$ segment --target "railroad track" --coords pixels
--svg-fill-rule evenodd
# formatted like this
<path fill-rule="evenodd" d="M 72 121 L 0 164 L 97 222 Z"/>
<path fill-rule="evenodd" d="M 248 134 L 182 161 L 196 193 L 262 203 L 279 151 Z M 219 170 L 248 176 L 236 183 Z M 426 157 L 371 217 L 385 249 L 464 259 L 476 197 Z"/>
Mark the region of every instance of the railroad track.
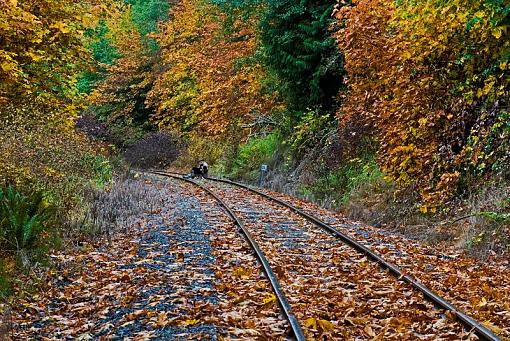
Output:
<path fill-rule="evenodd" d="M 192 180 L 182 178 L 182 176 L 173 174 L 157 172 L 152 172 L 152 173 L 169 177 L 190 183 L 202 189 L 211 196 L 222 206 L 233 221 L 241 230 L 248 243 L 253 250 L 258 260 L 262 266 L 263 270 L 269 281 L 285 318 L 288 322 L 291 328 L 294 338 L 298 341 L 306 341 L 302 328 L 296 318 L 291 311 L 291 307 L 286 298 L 276 276 L 273 271 L 267 259 L 261 250 L 257 243 L 243 223 L 223 200 L 211 190 Z"/>
<path fill-rule="evenodd" d="M 241 230 L 250 244 L 270 281 L 284 316 L 288 320 L 295 338 L 299 340 L 305 340 L 305 334 L 291 307 L 299 306 L 300 320 L 307 327 L 328 330 L 327 320 L 305 319 L 303 311 L 310 312 L 319 306 L 314 312 L 316 315 L 325 314 L 328 309 L 346 308 L 337 302 L 329 303 L 322 307 L 313 300 L 304 305 L 299 303 L 295 294 L 290 304 L 280 282 L 284 282 L 284 288 L 295 288 L 304 282 L 321 287 L 328 287 L 328 283 L 316 280 L 321 276 L 332 284 L 347 286 L 347 290 L 353 291 L 353 297 L 370 301 L 378 309 L 384 309 L 384 303 L 376 296 L 386 293 L 392 295 L 392 299 L 401 303 L 405 298 L 415 302 L 419 299 L 415 297 L 417 293 L 421 294 L 437 308 L 456 318 L 467 330 L 475 333 L 482 340 L 501 340 L 493 332 L 474 319 L 458 310 L 455 306 L 444 299 L 395 265 L 387 261 L 380 255 L 319 219 L 286 202 L 243 184 L 223 179 L 211 178 L 207 179 L 220 185 L 211 187 L 188 179 L 183 179 L 181 174 L 155 171 L 151 173 L 188 182 L 199 187 L 217 200 L 227 213 Z M 360 292 L 348 287 L 350 282 L 336 283 L 337 274 L 328 272 L 331 268 L 348 267 L 347 271 L 350 275 L 339 274 L 347 278 L 358 271 L 367 271 L 367 265 L 363 262 L 366 257 L 372 261 L 368 271 L 372 275 L 377 277 L 378 284 L 373 287 L 367 286 Z M 395 283 L 404 282 L 413 289 L 414 293 L 410 294 L 404 286 L 394 290 L 382 271 L 377 274 L 377 267 L 384 268 L 400 281 L 391 280 Z M 429 313 L 429 319 L 408 327 L 423 331 L 429 330 L 426 324 L 434 321 L 439 313 Z M 264 205 L 238 199 L 247 197 L 247 193 L 255 194 L 265 201 Z M 272 259 L 276 258 L 273 251 L 283 253 L 279 257 L 280 264 L 273 260 L 273 264 L 265 257 L 263 249 L 270 253 Z M 358 251 L 345 259 L 346 247 Z M 371 336 L 371 329 L 364 328 L 365 335 Z M 335 295 L 334 290 L 327 290 L 328 296 Z M 289 215 L 296 217 L 289 226 Z M 347 314 L 356 313 L 356 306 L 353 311 L 347 309 Z M 398 316 L 404 321 L 412 316 Z M 360 320 L 368 324 L 369 316 Z M 335 239 L 342 242 L 340 246 L 334 243 Z M 397 292 L 399 290 L 406 292 L 403 296 Z M 315 250 L 310 246 L 314 240 Z M 458 329 L 452 333 L 461 333 Z M 334 297 L 337 301 L 342 298 Z"/>

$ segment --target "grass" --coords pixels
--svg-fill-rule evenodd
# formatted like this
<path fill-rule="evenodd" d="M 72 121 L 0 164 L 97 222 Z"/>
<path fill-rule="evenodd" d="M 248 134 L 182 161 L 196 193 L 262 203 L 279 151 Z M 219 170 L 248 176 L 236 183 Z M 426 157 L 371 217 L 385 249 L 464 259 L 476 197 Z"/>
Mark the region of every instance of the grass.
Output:
<path fill-rule="evenodd" d="M 232 163 L 232 168 L 229 175 L 235 178 L 242 178 L 250 180 L 256 180 L 259 175 L 260 165 L 265 164 L 270 166 L 273 164 L 274 156 L 277 151 L 280 144 L 280 137 L 277 133 L 272 133 L 262 137 L 251 138 L 248 142 L 240 147 L 236 156 Z"/>
<path fill-rule="evenodd" d="M 379 182 L 383 179 L 383 175 L 378 166 L 373 156 L 369 155 L 364 158 L 358 158 L 350 160 L 335 170 L 328 170 L 321 176 L 320 176 L 310 185 L 301 186 L 299 190 L 299 194 L 312 200 L 322 202 L 329 202 L 329 207 L 336 208 L 340 208 L 345 206 L 351 201 L 353 196 L 361 191 L 365 187 Z"/>
<path fill-rule="evenodd" d="M 455 235 L 457 247 L 466 248 L 472 255 L 481 258 L 485 258 L 492 252 L 501 253 L 510 252 L 510 208 L 508 204 L 510 196 L 510 185 L 501 180 L 489 186 L 483 187 L 472 193 L 466 198 L 455 203 L 456 209 L 451 214 L 457 216 L 466 217 L 450 225 L 451 233 Z"/>
<path fill-rule="evenodd" d="M 161 206 L 164 200 L 159 191 L 152 186 L 144 186 L 142 182 L 127 178 L 116 182 L 112 188 L 105 190 L 99 189 L 91 191 L 87 196 L 88 202 L 84 216 L 78 224 L 82 232 L 91 237 L 99 235 L 105 235 L 109 236 L 113 231 L 118 230 L 126 231 L 128 227 L 132 226 L 142 213 L 157 211 Z"/>

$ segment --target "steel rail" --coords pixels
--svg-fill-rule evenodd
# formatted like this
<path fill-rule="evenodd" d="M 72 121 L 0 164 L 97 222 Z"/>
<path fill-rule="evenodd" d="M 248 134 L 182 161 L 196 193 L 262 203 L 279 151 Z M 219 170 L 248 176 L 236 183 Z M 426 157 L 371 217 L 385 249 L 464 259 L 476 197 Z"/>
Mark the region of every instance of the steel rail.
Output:
<path fill-rule="evenodd" d="M 288 208 L 344 242 L 351 247 L 379 264 L 382 268 L 387 270 L 400 280 L 404 281 L 423 294 L 426 299 L 430 301 L 437 307 L 450 312 L 462 323 L 471 330 L 475 332 L 477 336 L 484 340 L 497 341 L 502 341 L 497 335 L 479 322 L 459 310 L 455 306 L 413 277 L 403 272 L 397 265 L 387 261 L 380 255 L 359 242 L 316 217 L 307 213 L 295 206 L 287 202 L 267 194 L 244 184 L 230 180 L 211 177 L 207 177 L 208 180 L 224 183 L 242 188 Z"/>
<path fill-rule="evenodd" d="M 306 341 L 303 331 L 296 317 L 293 315 L 291 307 L 287 299 L 282 290 L 277 278 L 264 254 L 251 234 L 234 212 L 230 208 L 218 195 L 206 187 L 190 179 L 184 178 L 179 174 L 156 171 L 151 170 L 150 173 L 162 176 L 170 177 L 176 179 L 188 182 L 196 186 L 210 195 L 222 206 L 233 221 L 240 229 L 248 242 L 255 253 L 258 260 L 262 266 L 264 272 L 267 277 L 278 300 L 280 306 L 286 318 L 289 322 L 292 332 L 297 341 Z"/>

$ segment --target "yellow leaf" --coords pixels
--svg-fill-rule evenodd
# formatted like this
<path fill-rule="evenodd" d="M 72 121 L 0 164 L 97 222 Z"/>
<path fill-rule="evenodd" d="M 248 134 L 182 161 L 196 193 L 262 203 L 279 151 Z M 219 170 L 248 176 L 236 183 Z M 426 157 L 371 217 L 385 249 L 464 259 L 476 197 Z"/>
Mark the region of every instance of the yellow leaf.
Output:
<path fill-rule="evenodd" d="M 502 334 L 503 332 L 503 330 L 489 321 L 486 321 L 482 323 L 484 326 L 492 331 L 497 334 Z"/>
<path fill-rule="evenodd" d="M 60 21 L 50 26 L 51 28 L 55 28 L 59 30 L 60 31 L 65 34 L 70 32 L 71 31 L 66 23 L 62 21 Z"/>
<path fill-rule="evenodd" d="M 485 95 L 489 94 L 489 93 L 492 89 L 495 83 L 495 81 L 488 81 L 490 82 L 486 82 L 486 83 L 483 90 L 483 94 Z"/>
<path fill-rule="evenodd" d="M 43 59 L 43 56 L 40 55 L 32 52 L 28 52 L 27 54 L 33 61 L 37 62 Z"/>
<path fill-rule="evenodd" d="M 309 318 L 305 320 L 305 326 L 309 328 L 316 329 L 317 329 L 317 320 L 314 318 Z"/>
<path fill-rule="evenodd" d="M 183 325 L 190 326 L 198 324 L 200 321 L 201 320 L 193 319 L 188 319 L 183 322 Z"/>
<path fill-rule="evenodd" d="M 273 293 L 266 293 L 266 297 L 263 299 L 263 303 L 267 304 L 271 303 L 276 302 L 277 298 L 276 297 Z"/>
<path fill-rule="evenodd" d="M 335 329 L 335 325 L 331 322 L 326 320 L 321 320 L 323 319 L 319 320 L 318 319 L 318 323 L 321 329 L 326 332 Z"/>
<path fill-rule="evenodd" d="M 370 325 L 366 325 L 364 329 L 365 333 L 370 337 L 375 337 L 376 335 Z"/>
<path fill-rule="evenodd" d="M 239 266 L 235 268 L 233 272 L 235 276 L 236 276 L 242 279 L 249 279 L 248 273 L 247 269 L 244 268 L 240 266 Z"/>
<path fill-rule="evenodd" d="M 504 27 L 498 26 L 500 27 L 496 27 L 492 32 L 492 34 L 496 39 L 500 39 L 504 31 L 506 31 L 506 27 Z"/>
<path fill-rule="evenodd" d="M 12 62 L 5 61 L 1 63 L 0 66 L 5 72 L 9 72 L 15 69 L 16 68 L 16 64 Z"/>

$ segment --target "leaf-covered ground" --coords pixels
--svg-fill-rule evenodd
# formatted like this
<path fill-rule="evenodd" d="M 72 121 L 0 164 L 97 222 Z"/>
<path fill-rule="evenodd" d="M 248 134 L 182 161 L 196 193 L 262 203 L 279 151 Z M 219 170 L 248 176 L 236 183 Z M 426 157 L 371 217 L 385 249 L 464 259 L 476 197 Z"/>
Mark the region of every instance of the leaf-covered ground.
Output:
<path fill-rule="evenodd" d="M 251 230 L 276 271 L 277 275 L 298 319 L 305 328 L 305 332 L 310 339 L 350 340 L 365 339 L 404 340 L 442 340 L 477 339 L 472 334 L 422 298 L 420 294 L 403 282 L 399 281 L 362 255 L 289 210 L 244 190 L 224 185 L 215 185 L 210 188 L 220 193 L 222 198 L 231 206 Z"/>
<path fill-rule="evenodd" d="M 58 253 L 53 256 L 56 268 L 47 274 L 43 291 L 35 295 L 25 294 L 13 304 L 13 339 L 35 338 L 40 339 L 147 339 L 151 338 L 172 340 L 261 338 L 266 339 L 283 339 L 286 333 L 286 321 L 280 317 L 268 281 L 264 278 L 254 257 L 231 223 L 214 201 L 204 202 L 205 208 L 193 195 L 190 188 L 183 189 L 178 184 L 154 180 L 140 181 L 140 186 L 150 186 L 148 192 L 161 197 L 161 207 L 151 212 L 145 212 L 129 229 L 116 233 L 109 246 L 105 241 L 86 244 L 71 254 Z"/>
<path fill-rule="evenodd" d="M 443 246 L 433 245 L 425 245 L 419 242 L 411 240 L 395 233 L 364 225 L 358 222 L 349 221 L 342 215 L 322 208 L 316 205 L 282 194 L 266 191 L 270 194 L 292 203 L 306 212 L 316 216 L 382 254 L 386 259 L 396 264 L 458 307 L 462 311 L 481 322 L 505 340 L 510 340 L 510 261 L 507 256 L 503 257 L 494 256 L 483 262 L 478 261 L 457 250 Z"/>
<path fill-rule="evenodd" d="M 280 312 L 271 289 L 248 245 L 214 199 L 191 185 L 156 177 L 147 177 L 137 181 L 160 207 L 145 212 L 112 235 L 111 241 L 103 240 L 83 244 L 71 253 L 57 253 L 52 256 L 54 268 L 40 276 L 45 284 L 43 290 L 35 294 L 18 290 L 18 299 L 11 305 L 14 330 L 10 333 L 13 339 L 117 339 L 228 340 L 232 339 L 283 340 L 288 337 L 288 327 Z M 231 205 L 253 234 L 269 260 L 298 319 L 309 339 L 342 340 L 382 339 L 387 340 L 469 340 L 477 338 L 444 312 L 436 310 L 408 285 L 396 279 L 362 256 L 290 211 L 247 192 L 230 186 L 204 183 Z M 483 264 L 447 249 L 435 249 L 377 229 L 346 221 L 342 216 L 290 197 L 272 193 L 300 206 L 368 245 L 418 278 L 505 339 L 510 335 L 509 291 L 510 271 L 508 261 L 495 259 Z"/>

